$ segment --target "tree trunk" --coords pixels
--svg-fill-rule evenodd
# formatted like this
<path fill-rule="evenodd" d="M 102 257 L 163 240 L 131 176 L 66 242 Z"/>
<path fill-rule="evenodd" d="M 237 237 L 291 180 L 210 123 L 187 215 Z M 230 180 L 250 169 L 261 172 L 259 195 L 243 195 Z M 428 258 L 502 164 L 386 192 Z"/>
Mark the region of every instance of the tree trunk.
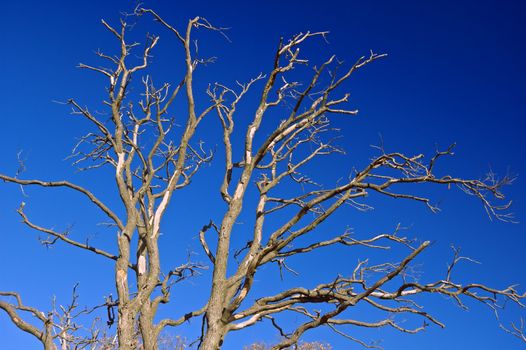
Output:
<path fill-rule="evenodd" d="M 210 326 L 207 330 L 204 336 L 203 341 L 199 349 L 206 350 L 220 350 L 225 334 L 225 327 L 222 325 L 220 326 L 216 324 L 215 326 Z"/>
<path fill-rule="evenodd" d="M 146 304 L 141 307 L 141 314 L 139 318 L 139 322 L 140 330 L 142 338 L 144 350 L 158 350 L 157 338 L 153 323 L 151 308 Z"/>
<path fill-rule="evenodd" d="M 57 350 L 57 348 L 53 341 L 53 323 L 52 316 L 49 316 L 49 317 L 44 326 L 44 332 L 42 340 L 42 342 L 44 346 L 44 350 Z"/>
<path fill-rule="evenodd" d="M 53 340 L 52 336 L 46 336 L 43 342 L 44 346 L 44 350 L 57 350 L 57 348 L 53 341 Z"/>
<path fill-rule="evenodd" d="M 130 312 L 126 309 L 123 308 L 119 310 L 118 324 L 117 335 L 118 333 L 119 350 L 135 350 L 135 342 L 134 321 L 133 317 Z"/>

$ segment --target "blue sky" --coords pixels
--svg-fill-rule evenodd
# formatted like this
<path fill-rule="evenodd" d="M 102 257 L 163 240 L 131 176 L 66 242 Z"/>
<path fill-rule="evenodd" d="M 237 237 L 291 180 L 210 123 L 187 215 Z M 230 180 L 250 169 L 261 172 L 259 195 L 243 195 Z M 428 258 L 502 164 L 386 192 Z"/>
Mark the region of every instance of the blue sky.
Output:
<path fill-rule="evenodd" d="M 334 53 L 348 63 L 371 50 L 388 53 L 388 57 L 360 72 L 349 85 L 353 104 L 361 110 L 359 116 L 337 122 L 346 139 L 341 144 L 349 151 L 345 161 L 325 163 L 317 175 L 347 174 L 353 166 L 363 165 L 373 153 L 369 146 L 382 139 L 387 149 L 431 155 L 437 145 L 443 148 L 456 141 L 455 157 L 442 163 L 442 171 L 477 179 L 490 169 L 499 174 L 517 174 L 517 180 L 506 191 L 519 222 L 526 220 L 524 109 L 526 100 L 524 56 L 526 52 L 525 2 L 518 1 L 323 1 L 270 1 L 261 2 L 233 1 L 144 1 L 180 27 L 191 16 L 198 15 L 227 28 L 231 43 L 214 34 L 200 37 L 200 49 L 219 60 L 197 77 L 203 87 L 210 81 L 245 81 L 269 69 L 278 38 L 309 30 L 330 30 L 329 43 L 317 42 L 308 47 L 313 61 L 319 61 Z M 68 114 L 68 109 L 51 101 L 76 97 L 96 110 L 105 90 L 100 78 L 74 67 L 80 62 L 95 63 L 95 49 L 114 49 L 112 38 L 101 28 L 100 18 L 116 23 L 121 11 L 132 10 L 128 1 L 17 1 L 4 4 L 1 16 L 0 94 L 3 98 L 0 172 L 13 175 L 17 168 L 17 151 L 23 150 L 27 178 L 66 179 L 88 186 L 110 202 L 115 201 L 108 172 L 76 173 L 64 159 L 87 125 Z M 2 184 L 0 191 L 0 261 L 3 265 L 0 281 L 0 290 L 19 290 L 27 303 L 47 309 L 54 294 L 59 301 L 68 299 L 72 285 L 80 281 L 81 304 L 96 304 L 113 289 L 111 264 L 98 257 L 60 245 L 47 249 L 39 244 L 36 234 L 21 226 L 15 211 L 22 199 L 28 203 L 27 211 L 35 222 L 60 229 L 72 224 L 78 237 L 90 237 L 93 242 L 112 249 L 112 234 L 96 224 L 102 220 L 98 212 L 72 193 L 56 189 L 52 193 L 29 189 L 25 199 L 17 186 Z M 327 230 L 349 226 L 362 236 L 394 228 L 398 222 L 410 228 L 405 234 L 435 242 L 420 260 L 423 276 L 436 276 L 450 258 L 449 245 L 453 244 L 483 264 L 460 268 L 458 278 L 466 282 L 480 281 L 500 288 L 516 282 L 525 290 L 524 249 L 526 242 L 523 223 L 512 224 L 490 221 L 477 201 L 454 191 L 432 189 L 430 193 L 443 210 L 435 215 L 418 205 L 391 201 L 378 201 L 375 210 L 365 214 L 343 210 L 327 225 Z M 373 339 L 382 339 L 385 349 L 443 349 L 445 345 L 452 349 L 522 349 L 524 344 L 501 331 L 490 310 L 476 305 L 464 313 L 447 300 L 437 299 L 427 304 L 448 326 L 443 330 L 433 327 L 415 337 L 385 330 L 363 333 Z M 220 211 L 220 200 L 213 187 L 217 168 L 214 164 L 198 175 L 193 186 L 175 198 L 165 225 L 164 252 L 168 263 L 183 263 L 188 251 L 200 252 L 195 236 L 201 226 Z M 344 250 L 324 251 L 311 258 L 296 261 L 301 277 L 288 276 L 282 283 L 271 268 L 263 271 L 258 291 L 264 293 L 270 284 L 283 286 L 312 283 L 318 277 L 346 271 L 358 258 Z M 182 307 L 198 306 L 207 295 L 208 273 L 183 286 L 172 307 L 161 312 L 179 314 Z M 0 349 L 37 349 L 39 344 L 13 327 L 5 315 L 0 312 Z M 276 336 L 264 324 L 243 333 L 229 335 L 225 349 L 237 349 L 252 341 L 274 341 Z M 347 342 L 326 330 L 309 333 L 306 338 L 330 342 L 336 350 L 350 348 Z M 170 38 L 164 32 L 155 61 L 170 69 Z M 215 124 L 211 123 L 201 133 L 214 147 Z M 506 321 L 526 314 L 511 307 L 504 311 Z M 183 336 L 194 337 L 197 322 L 181 330 Z"/>

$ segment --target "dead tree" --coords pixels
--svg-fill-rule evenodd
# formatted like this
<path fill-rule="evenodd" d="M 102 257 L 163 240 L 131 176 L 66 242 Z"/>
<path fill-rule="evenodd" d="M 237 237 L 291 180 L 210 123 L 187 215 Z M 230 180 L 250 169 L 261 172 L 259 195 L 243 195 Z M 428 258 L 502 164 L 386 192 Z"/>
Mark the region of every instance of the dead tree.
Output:
<path fill-rule="evenodd" d="M 497 289 L 480 284 L 464 284 L 452 278 L 452 269 L 462 258 L 457 254 L 443 278 L 425 283 L 406 279 L 406 271 L 416 257 L 429 247 L 429 242 L 416 243 L 395 233 L 380 233 L 361 240 L 346 232 L 327 239 L 317 234 L 323 222 L 342 207 L 348 205 L 358 210 L 368 210 L 368 196 L 375 195 L 419 202 L 436 212 L 431 199 L 417 192 L 422 184 L 457 188 L 480 201 L 490 216 L 500 220 L 510 219 L 501 189 L 511 179 L 467 179 L 453 175 L 436 175 L 435 169 L 442 158 L 453 155 L 453 147 L 437 152 L 428 160 L 421 154 L 410 155 L 381 149 L 368 165 L 349 174 L 346 180 L 332 185 L 320 185 L 302 171 L 323 156 L 344 152 L 338 147 L 337 132 L 330 124 L 333 119 L 356 115 L 358 111 L 350 107 L 346 82 L 359 70 L 386 55 L 372 52 L 348 66 L 332 56 L 317 66 L 301 55 L 300 48 L 306 41 L 325 37 L 326 32 L 307 32 L 279 41 L 268 71 L 247 82 L 231 87 L 217 83 L 210 85 L 206 92 L 194 89 L 194 73 L 211 60 L 200 57 L 191 35 L 197 30 L 222 31 L 201 17 L 191 18 L 180 31 L 150 9 L 138 8 L 117 26 L 101 21 L 115 41 L 120 53 L 115 56 L 97 52 L 108 68 L 85 64 L 78 66 L 107 78 L 107 97 L 102 103 L 111 117 L 105 120 L 75 99 L 67 100 L 74 114 L 85 119 L 92 127 L 75 149 L 76 165 L 85 170 L 101 167 L 111 167 L 124 214 L 118 215 L 122 208 L 110 208 L 89 189 L 67 181 L 26 180 L 16 176 L 0 175 L 3 181 L 24 186 L 62 187 L 78 193 L 102 211 L 116 228 L 116 254 L 70 238 L 67 233 L 40 226 L 29 218 L 22 204 L 18 211 L 25 225 L 49 236 L 48 244 L 60 242 L 88 251 L 114 262 L 116 298 L 116 332 L 119 350 L 137 349 L 137 326 L 142 349 L 157 350 L 159 334 L 167 327 L 175 327 L 190 319 L 203 316 L 203 326 L 198 348 L 209 350 L 219 349 L 228 333 L 249 327 L 260 321 L 272 322 L 283 340 L 272 349 L 286 349 L 297 344 L 303 334 L 316 327 L 325 326 L 352 341 L 368 345 L 344 332 L 345 326 L 376 328 L 391 327 L 404 333 L 417 333 L 430 324 L 444 326 L 412 298 L 421 294 L 445 295 L 463 307 L 464 299 L 474 299 L 497 311 L 500 299 L 520 303 L 525 296 L 512 287 Z M 189 185 L 203 164 L 211 162 L 213 154 L 204 150 L 194 136 L 205 120 L 220 121 L 224 153 L 223 180 L 218 192 L 226 205 L 223 215 L 210 221 L 199 233 L 199 240 L 213 270 L 208 301 L 200 308 L 177 317 L 155 321 L 158 306 L 171 300 L 173 281 L 190 277 L 206 266 L 191 262 L 162 273 L 159 252 L 159 236 L 164 216 L 174 194 Z M 287 258 L 336 245 L 388 249 L 391 244 L 406 248 L 408 254 L 400 261 L 370 266 L 363 260 L 348 275 L 330 276 L 313 288 L 299 286 L 254 300 L 251 294 L 255 277 L 262 266 L 273 263 L 287 270 Z M 79 344 L 94 344 L 74 337 L 75 327 L 68 323 L 69 315 L 59 322 L 53 313 L 47 314 L 23 304 L 18 293 L 4 293 L 0 305 L 18 328 L 38 338 L 47 350 L 80 348 Z M 148 72 L 152 53 L 161 38 L 157 35 L 147 36 L 139 63 L 136 58 L 138 43 L 128 40 L 129 20 L 153 20 L 167 36 L 181 47 L 184 76 L 173 78 L 174 84 L 155 85 Z M 242 211 L 253 214 L 255 225 L 245 235 L 247 243 L 245 249 L 233 253 L 232 234 Z M 238 115 L 237 106 L 248 98 L 249 93 L 258 95 L 242 140 L 233 140 L 235 123 L 248 115 Z M 347 311 L 358 304 L 364 304 L 384 313 L 385 317 L 373 323 L 354 318 Z M 290 331 L 275 318 L 285 312 L 299 314 L 305 322 Z M 424 323 L 410 325 L 397 322 L 398 315 L 422 318 Z M 41 322 L 40 329 L 23 320 L 21 313 L 29 313 Z M 276 228 L 269 231 L 264 222 L 277 217 L 283 222 Z M 209 105 L 196 105 L 195 94 L 206 93 Z M 184 127 L 175 128 L 175 113 L 183 113 Z M 257 201 L 249 200 L 246 194 L 250 186 L 255 186 Z M 186 111 L 173 111 L 174 100 L 186 105 Z M 508 327 L 514 335 L 523 336 L 521 327 Z M 130 93 L 130 86 L 143 89 L 140 96 Z M 233 144 L 242 144 L 242 151 L 237 153 Z M 290 195 L 292 185 L 298 185 L 295 194 Z M 268 116 L 280 113 L 280 121 Z M 315 311 L 320 304 L 326 305 L 322 311 Z M 130 273 L 134 276 L 135 286 L 130 283 Z M 298 71 L 307 73 L 298 78 Z M 286 185 L 288 196 L 282 194 Z M 233 262 L 233 254 L 240 263 Z"/>

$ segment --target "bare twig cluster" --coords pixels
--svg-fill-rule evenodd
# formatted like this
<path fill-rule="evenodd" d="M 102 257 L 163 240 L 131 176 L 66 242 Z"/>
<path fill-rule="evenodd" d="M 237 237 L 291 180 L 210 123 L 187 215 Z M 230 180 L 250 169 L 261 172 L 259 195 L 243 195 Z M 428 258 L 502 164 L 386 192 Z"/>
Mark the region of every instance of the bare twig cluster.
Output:
<path fill-rule="evenodd" d="M 101 324 L 101 320 L 97 317 L 87 325 L 79 323 L 81 317 L 92 314 L 95 310 L 106 308 L 110 309 L 116 305 L 108 302 L 89 308 L 79 306 L 78 285 L 75 285 L 72 291 L 71 301 L 65 305 L 58 305 L 53 297 L 51 311 L 44 312 L 23 303 L 20 294 L 15 292 L 0 292 L 0 309 L 3 309 L 18 328 L 32 335 L 41 341 L 45 349 L 77 350 L 88 349 L 109 350 L 114 348 L 117 343 L 117 337 L 109 335 Z M 23 315 L 28 315 L 33 320 L 25 322 Z M 35 323 L 41 325 L 35 327 Z"/>

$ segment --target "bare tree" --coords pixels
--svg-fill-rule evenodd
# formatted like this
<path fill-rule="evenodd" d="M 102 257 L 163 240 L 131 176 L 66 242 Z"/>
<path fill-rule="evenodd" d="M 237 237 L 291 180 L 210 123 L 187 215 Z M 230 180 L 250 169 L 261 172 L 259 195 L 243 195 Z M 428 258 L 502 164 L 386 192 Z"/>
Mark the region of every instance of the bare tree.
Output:
<path fill-rule="evenodd" d="M 457 250 L 443 278 L 423 283 L 408 277 L 409 266 L 431 243 L 405 239 L 398 231 L 357 239 L 348 230 L 331 238 L 320 238 L 318 230 L 333 213 L 346 205 L 358 210 L 369 210 L 368 197 L 375 195 L 422 203 L 434 212 L 439 209 L 419 190 L 424 184 L 446 187 L 454 186 L 480 201 L 491 218 L 507 221 L 511 219 L 501 188 L 511 182 L 510 178 L 497 179 L 491 174 L 483 179 L 467 179 L 453 175 L 437 175 L 435 169 L 442 158 L 453 155 L 453 146 L 439 151 L 427 161 L 422 154 L 410 155 L 378 148 L 378 154 L 365 166 L 333 185 L 321 185 L 305 170 L 322 157 L 344 151 L 337 146 L 337 131 L 330 125 L 333 119 L 357 114 L 357 110 L 349 108 L 346 83 L 356 71 L 386 55 L 372 52 L 349 66 L 332 56 L 317 66 L 301 55 L 300 47 L 307 41 L 326 36 L 327 32 L 306 32 L 279 41 L 269 71 L 233 87 L 218 83 L 210 84 L 205 93 L 209 104 L 196 104 L 195 72 L 213 60 L 201 57 L 192 35 L 198 29 L 224 33 L 202 17 L 191 18 L 183 30 L 177 29 L 152 10 L 139 7 L 116 26 L 101 21 L 120 49 L 116 56 L 97 53 L 106 66 L 79 64 L 80 68 L 100 74 L 107 79 L 107 95 L 103 104 L 111 117 L 106 120 L 74 98 L 67 100 L 74 114 L 86 119 L 91 128 L 74 149 L 75 165 L 84 170 L 110 166 L 122 207 L 112 209 L 87 188 L 65 181 L 29 180 L 1 174 L 0 180 L 22 186 L 62 187 L 78 193 L 102 211 L 117 229 L 116 254 L 73 239 L 68 234 L 38 225 L 27 216 L 24 202 L 17 210 L 24 224 L 48 237 L 42 243 L 51 244 L 62 242 L 110 260 L 114 263 L 117 298 L 95 308 L 116 309 L 116 340 L 109 345 L 124 350 L 143 348 L 149 350 L 159 349 L 159 335 L 168 327 L 176 327 L 193 318 L 203 316 L 202 334 L 197 343 L 200 349 L 219 349 L 228 333 L 250 327 L 261 321 L 271 322 L 282 339 L 271 349 L 288 349 L 297 344 L 305 332 L 324 325 L 344 337 L 368 347 L 375 346 L 344 332 L 344 326 L 372 328 L 391 327 L 403 333 L 417 333 L 431 324 L 443 327 L 442 323 L 414 300 L 420 294 L 446 295 L 463 308 L 465 299 L 476 300 L 497 311 L 500 299 L 520 304 L 525 297 L 512 287 L 497 289 L 481 284 L 464 284 L 453 279 L 452 270 L 463 259 Z M 189 185 L 201 167 L 212 161 L 213 156 L 194 135 L 204 121 L 213 118 L 220 120 L 224 161 L 220 194 L 225 204 L 224 214 L 206 224 L 197 235 L 213 271 L 208 301 L 200 308 L 176 317 L 157 320 L 158 306 L 169 302 L 176 282 L 192 277 L 207 265 L 191 261 L 163 273 L 159 253 L 159 238 L 164 216 L 174 194 Z M 287 263 L 288 258 L 337 245 L 383 250 L 395 245 L 407 250 L 401 261 L 370 265 L 365 261 L 359 262 L 348 275 L 329 276 L 312 288 L 300 286 L 255 299 L 252 292 L 255 276 L 263 265 L 276 264 L 283 271 L 292 270 Z M 47 314 L 23 304 L 18 293 L 2 292 L 0 305 L 17 327 L 39 339 L 46 350 L 60 349 L 104 348 L 98 340 L 109 338 L 92 332 L 77 336 L 78 327 L 72 320 L 78 316 L 75 290 L 72 305 Z M 184 75 L 157 86 L 148 71 L 152 53 L 161 37 L 149 34 L 142 45 L 128 39 L 129 21 L 137 21 L 139 17 L 152 19 L 182 48 Z M 235 252 L 232 235 L 242 211 L 254 215 L 254 227 L 244 234 L 246 245 Z M 256 93 L 258 97 L 248 124 L 240 134 L 233 131 L 236 123 L 247 114 L 238 115 L 238 106 Z M 386 316 L 374 322 L 359 320 L 347 312 L 358 304 L 367 305 Z M 304 321 L 291 330 L 277 319 L 285 312 L 296 314 Z M 176 128 L 174 115 L 184 114 L 185 126 Z M 23 313 L 36 318 L 41 326 L 23 320 Z M 270 231 L 265 224 L 266 219 L 281 223 Z M 522 327 L 514 326 L 509 331 L 522 338 Z M 181 101 L 187 111 L 174 110 L 174 101 Z M 130 92 L 131 86 L 143 89 L 140 96 Z M 401 314 L 415 322 L 403 323 L 398 321 Z M 135 58 L 137 47 L 143 47 L 140 59 Z M 257 199 L 246 194 L 252 188 Z M 280 113 L 281 120 L 269 116 Z"/>

